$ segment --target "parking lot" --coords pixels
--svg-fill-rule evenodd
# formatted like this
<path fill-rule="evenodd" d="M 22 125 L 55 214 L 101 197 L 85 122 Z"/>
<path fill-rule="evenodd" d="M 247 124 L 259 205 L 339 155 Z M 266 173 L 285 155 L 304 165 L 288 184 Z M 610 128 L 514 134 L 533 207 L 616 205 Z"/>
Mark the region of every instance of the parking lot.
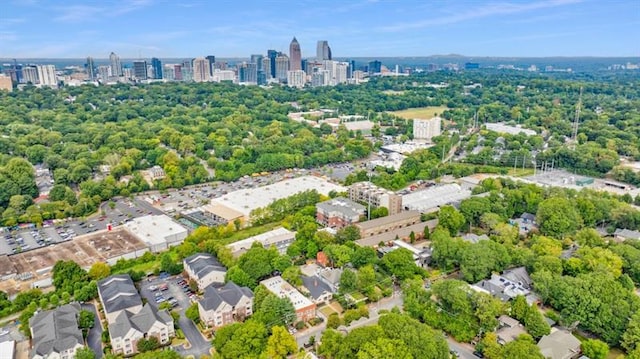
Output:
<path fill-rule="evenodd" d="M 113 210 L 108 202 L 103 204 L 98 213 L 85 219 L 81 219 L 53 222 L 45 222 L 41 228 L 26 228 L 15 230 L 4 229 L 0 234 L 0 254 L 13 254 L 27 251 L 47 246 L 47 245 L 69 241 L 75 237 L 107 228 L 108 223 L 114 226 L 120 225 L 131 219 L 150 214 L 162 214 L 162 212 L 148 203 L 138 199 L 131 200 L 127 199 L 116 199 Z"/>
<path fill-rule="evenodd" d="M 162 302 L 169 301 L 175 301 L 176 304 L 174 308 L 180 315 L 179 323 L 178 324 L 184 333 L 191 346 L 188 350 L 183 347 L 174 348 L 184 355 L 193 355 L 196 357 L 203 355 L 209 355 L 210 344 L 202 335 L 194 323 L 184 315 L 187 310 L 193 301 L 189 298 L 191 294 L 195 301 L 198 297 L 190 291 L 186 290 L 178 283 L 182 278 L 181 276 L 163 278 L 159 277 L 154 277 L 142 282 L 140 286 L 140 293 L 153 307 L 157 308 Z"/>

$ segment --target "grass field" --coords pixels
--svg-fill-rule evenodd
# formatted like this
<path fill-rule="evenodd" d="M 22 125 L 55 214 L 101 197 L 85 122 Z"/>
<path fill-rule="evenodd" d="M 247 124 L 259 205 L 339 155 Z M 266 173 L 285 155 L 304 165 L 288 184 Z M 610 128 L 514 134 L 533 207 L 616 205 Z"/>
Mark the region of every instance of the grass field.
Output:
<path fill-rule="evenodd" d="M 430 107 L 413 108 L 397 111 L 391 111 L 390 113 L 403 118 L 408 119 L 414 119 L 418 118 L 425 119 L 429 119 L 437 115 L 441 115 L 444 111 L 448 109 L 446 106 L 428 106 Z"/>

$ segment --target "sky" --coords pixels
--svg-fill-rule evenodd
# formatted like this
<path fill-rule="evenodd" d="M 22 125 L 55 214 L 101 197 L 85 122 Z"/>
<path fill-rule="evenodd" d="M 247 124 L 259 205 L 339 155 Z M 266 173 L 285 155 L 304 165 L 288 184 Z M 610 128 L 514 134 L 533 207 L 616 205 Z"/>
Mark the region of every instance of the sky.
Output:
<path fill-rule="evenodd" d="M 224 57 L 247 57 L 251 54 L 265 54 L 268 48 L 286 52 L 293 35 L 300 41 L 303 57 L 314 57 L 317 40 L 328 40 L 334 57 L 388 57 L 457 54 L 469 56 L 532 57 L 565 56 L 640 56 L 640 0 L 332 0 L 39 0 L 4 0 L 0 10 L 0 58 L 79 58 L 89 56 L 105 59 L 112 50 L 124 58 L 219 56 Z"/>

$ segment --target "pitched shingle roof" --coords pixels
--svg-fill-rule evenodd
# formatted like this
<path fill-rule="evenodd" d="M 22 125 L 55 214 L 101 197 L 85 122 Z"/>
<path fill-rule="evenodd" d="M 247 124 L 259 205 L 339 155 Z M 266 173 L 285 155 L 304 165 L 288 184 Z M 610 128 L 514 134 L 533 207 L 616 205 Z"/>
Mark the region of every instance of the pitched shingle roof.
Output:
<path fill-rule="evenodd" d="M 189 257 L 184 260 L 186 266 L 188 266 L 197 278 L 201 279 L 211 272 L 216 271 L 226 272 L 226 268 L 213 256 L 209 254 L 205 253 L 198 253 Z"/>
<path fill-rule="evenodd" d="M 137 306 L 142 305 L 142 302 L 137 290 L 130 276 L 125 274 L 121 275 L 113 275 L 98 282 L 98 290 L 103 301 L 104 310 L 107 314 Z"/>
<path fill-rule="evenodd" d="M 205 291 L 204 298 L 200 300 L 201 306 L 206 310 L 215 310 L 219 308 L 221 304 L 226 303 L 231 306 L 236 306 L 244 295 L 249 298 L 253 298 L 253 292 L 247 287 L 241 287 L 232 282 L 229 282 L 219 289 L 212 286 L 207 287 Z"/>
<path fill-rule="evenodd" d="M 33 355 L 39 355 L 45 357 L 52 353 L 59 353 L 77 346 L 78 344 L 83 345 L 84 342 L 81 330 L 78 327 L 77 317 L 81 306 L 77 303 L 72 303 L 60 307 L 54 310 L 39 312 L 32 317 L 29 322 L 33 335 Z"/>
<path fill-rule="evenodd" d="M 328 293 L 333 293 L 330 287 L 319 278 L 315 276 L 311 277 L 306 276 L 302 276 L 303 286 L 308 290 L 311 297 L 316 300 L 320 298 L 323 294 Z"/>
<path fill-rule="evenodd" d="M 165 310 L 159 311 L 153 309 L 147 302 L 140 311 L 134 314 L 128 311 L 124 311 L 119 314 L 114 322 L 109 327 L 109 333 L 112 338 L 124 337 L 132 328 L 143 334 L 148 332 L 157 321 L 159 321 L 168 325 L 173 325 L 173 319 Z"/>

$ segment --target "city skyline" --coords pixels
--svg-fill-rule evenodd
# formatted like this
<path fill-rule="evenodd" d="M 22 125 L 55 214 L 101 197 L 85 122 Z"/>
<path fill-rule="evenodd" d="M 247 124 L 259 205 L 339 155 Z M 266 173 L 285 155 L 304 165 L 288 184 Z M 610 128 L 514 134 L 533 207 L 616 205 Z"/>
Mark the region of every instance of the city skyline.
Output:
<path fill-rule="evenodd" d="M 73 0 L 55 4 L 38 0 L 14 1 L 5 4 L 0 20 L 0 46 L 3 50 L 3 57 L 28 58 L 76 58 L 89 56 L 100 58 L 110 51 L 116 52 L 123 58 L 135 58 L 201 56 L 212 53 L 222 57 L 245 57 L 252 53 L 265 54 L 268 48 L 286 53 L 292 36 L 298 39 L 304 58 L 313 57 L 318 40 L 325 39 L 330 42 L 332 54 L 347 57 L 392 56 L 426 56 L 440 54 L 460 54 L 470 56 L 503 56 L 526 57 L 565 56 L 639 56 L 640 50 L 637 40 L 640 36 L 640 3 L 632 0 L 616 0 L 608 2 L 585 0 L 560 0 L 489 2 L 472 1 L 427 3 L 410 1 L 401 3 L 382 0 L 355 1 L 346 5 L 342 2 L 330 0 L 321 3 L 274 1 L 247 7 L 245 3 L 195 1 L 177 4 L 160 0 L 113 1 L 107 2 Z"/>

